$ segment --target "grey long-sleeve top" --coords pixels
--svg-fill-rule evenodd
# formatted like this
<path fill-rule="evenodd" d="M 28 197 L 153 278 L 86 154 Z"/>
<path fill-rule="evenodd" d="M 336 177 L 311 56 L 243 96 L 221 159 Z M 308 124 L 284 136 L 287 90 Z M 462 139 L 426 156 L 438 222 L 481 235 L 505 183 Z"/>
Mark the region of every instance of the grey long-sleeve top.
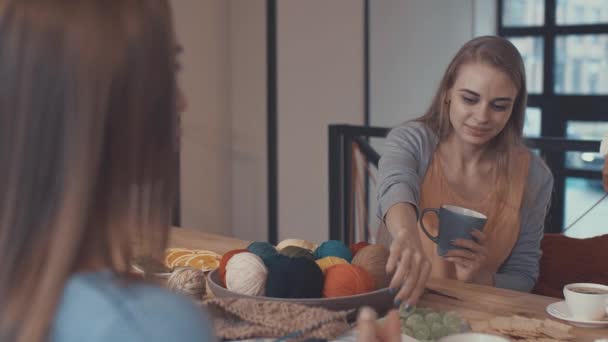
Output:
<path fill-rule="evenodd" d="M 384 218 L 388 210 L 394 205 L 402 202 L 414 205 L 418 213 L 422 182 L 438 143 L 438 138 L 427 126 L 420 122 L 410 121 L 395 128 L 388 134 L 385 144 L 385 150 L 379 162 L 378 191 L 378 214 L 380 218 Z M 495 276 L 495 283 L 496 287 L 529 292 L 535 285 L 539 272 L 539 261 L 541 256 L 540 243 L 542 239 L 544 230 L 544 221 L 550 202 L 553 186 L 553 175 L 538 155 L 532 154 L 520 215 L 521 228 L 518 239 L 510 255 L 501 266 Z"/>

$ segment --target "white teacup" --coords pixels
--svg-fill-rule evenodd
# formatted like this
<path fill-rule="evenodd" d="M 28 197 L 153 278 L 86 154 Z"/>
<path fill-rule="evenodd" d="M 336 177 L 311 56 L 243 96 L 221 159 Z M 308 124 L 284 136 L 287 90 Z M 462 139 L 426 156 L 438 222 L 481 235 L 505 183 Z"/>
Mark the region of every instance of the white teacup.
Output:
<path fill-rule="evenodd" d="M 608 286 L 604 285 L 589 283 L 574 283 L 565 286 L 563 292 L 569 310 L 573 318 L 583 320 L 600 320 L 605 317 L 608 312 Z"/>

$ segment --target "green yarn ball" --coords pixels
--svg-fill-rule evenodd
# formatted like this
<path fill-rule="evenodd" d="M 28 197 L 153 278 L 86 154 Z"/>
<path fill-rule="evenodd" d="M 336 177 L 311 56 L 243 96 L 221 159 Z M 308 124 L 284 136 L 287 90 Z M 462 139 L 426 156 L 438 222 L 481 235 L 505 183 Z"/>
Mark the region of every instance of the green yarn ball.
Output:
<path fill-rule="evenodd" d="M 309 250 L 301 247 L 295 246 L 288 246 L 280 250 L 280 254 L 290 257 L 295 257 L 293 258 L 301 257 L 314 261 L 315 259 L 313 253 Z"/>

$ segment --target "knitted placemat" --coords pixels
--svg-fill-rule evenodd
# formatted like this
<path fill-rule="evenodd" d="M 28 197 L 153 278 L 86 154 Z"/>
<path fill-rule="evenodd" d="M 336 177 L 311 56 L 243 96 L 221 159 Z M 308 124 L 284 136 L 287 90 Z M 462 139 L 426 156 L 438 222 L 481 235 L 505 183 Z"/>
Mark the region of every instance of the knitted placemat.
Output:
<path fill-rule="evenodd" d="M 277 338 L 281 340 L 288 340 L 299 341 L 312 338 L 330 340 L 334 339 L 350 329 L 347 318 L 351 311 L 341 311 L 335 312 L 320 308 L 285 302 L 250 299 L 224 298 L 212 298 L 205 301 L 204 304 L 212 316 L 215 333 L 218 337 L 229 340 L 255 338 Z"/>

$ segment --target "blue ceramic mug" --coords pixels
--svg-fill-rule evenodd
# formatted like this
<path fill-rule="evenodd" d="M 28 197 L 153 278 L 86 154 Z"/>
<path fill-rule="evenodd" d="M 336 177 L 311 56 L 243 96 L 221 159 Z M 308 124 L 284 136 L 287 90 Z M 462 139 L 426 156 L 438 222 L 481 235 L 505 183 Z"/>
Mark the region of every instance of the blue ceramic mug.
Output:
<path fill-rule="evenodd" d="M 420 227 L 429 239 L 438 245 L 437 251 L 440 256 L 445 255 L 449 250 L 456 249 L 464 249 L 453 245 L 452 241 L 456 239 L 462 239 L 475 240 L 471 232 L 475 229 L 482 231 L 487 219 L 485 215 L 470 209 L 451 205 L 444 205 L 439 208 L 427 208 L 422 211 L 419 220 Z M 439 222 L 438 236 L 432 236 L 425 227 L 423 222 L 424 214 L 432 212 L 438 216 Z"/>

